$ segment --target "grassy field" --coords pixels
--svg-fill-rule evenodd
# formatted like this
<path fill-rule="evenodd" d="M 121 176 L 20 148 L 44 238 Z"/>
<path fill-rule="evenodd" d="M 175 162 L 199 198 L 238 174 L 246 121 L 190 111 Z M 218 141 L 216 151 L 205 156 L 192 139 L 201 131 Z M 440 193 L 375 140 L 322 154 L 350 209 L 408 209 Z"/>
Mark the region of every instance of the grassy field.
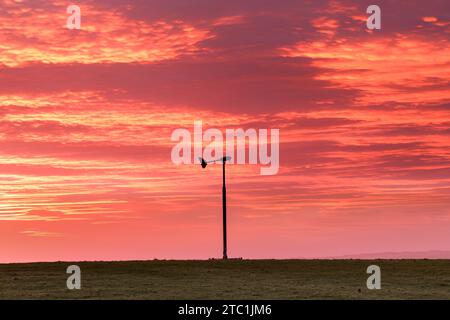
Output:
<path fill-rule="evenodd" d="M 157 261 L 113 262 L 45 263 L 0 265 L 0 299 L 450 299 L 450 260 L 379 260 L 375 261 L 351 260 L 232 260 L 226 261 L 212 260 L 210 261 Z M 66 267 L 72 264 L 80 265 L 82 274 L 82 290 L 71 290 L 66 289 Z M 367 276 L 366 267 L 374 263 L 381 267 L 382 290 L 367 290 L 366 285 Z"/>

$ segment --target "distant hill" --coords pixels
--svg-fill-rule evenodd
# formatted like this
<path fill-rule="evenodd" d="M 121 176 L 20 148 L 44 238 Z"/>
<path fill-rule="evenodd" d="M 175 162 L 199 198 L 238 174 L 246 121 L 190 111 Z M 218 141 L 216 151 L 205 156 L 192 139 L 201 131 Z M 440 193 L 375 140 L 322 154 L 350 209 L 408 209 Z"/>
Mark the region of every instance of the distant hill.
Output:
<path fill-rule="evenodd" d="M 322 259 L 450 259 L 450 251 L 422 251 L 420 252 L 392 252 L 372 253 L 358 254 L 328 257 Z"/>

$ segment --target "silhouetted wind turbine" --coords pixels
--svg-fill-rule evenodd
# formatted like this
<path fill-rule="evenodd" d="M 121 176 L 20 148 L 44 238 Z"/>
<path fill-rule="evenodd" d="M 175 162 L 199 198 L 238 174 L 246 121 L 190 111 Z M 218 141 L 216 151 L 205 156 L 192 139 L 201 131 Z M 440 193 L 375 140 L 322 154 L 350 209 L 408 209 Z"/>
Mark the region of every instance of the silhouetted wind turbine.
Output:
<path fill-rule="evenodd" d="M 223 260 L 228 259 L 227 252 L 227 227 L 226 206 L 226 194 L 225 173 L 225 167 L 226 161 L 232 160 L 230 156 L 226 156 L 219 159 L 210 161 L 207 161 L 200 157 L 198 158 L 200 159 L 202 168 L 206 168 L 207 164 L 210 163 L 222 162 L 223 164 L 223 180 L 222 195 L 223 217 Z"/>

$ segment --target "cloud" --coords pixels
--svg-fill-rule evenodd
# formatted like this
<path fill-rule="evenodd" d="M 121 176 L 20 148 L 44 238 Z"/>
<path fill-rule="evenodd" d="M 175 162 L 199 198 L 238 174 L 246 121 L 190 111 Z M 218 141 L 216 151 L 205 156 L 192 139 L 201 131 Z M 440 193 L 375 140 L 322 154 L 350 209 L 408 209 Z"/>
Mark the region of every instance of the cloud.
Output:
<path fill-rule="evenodd" d="M 42 231 L 32 230 L 25 230 L 27 231 L 22 231 L 21 233 L 27 236 L 34 237 L 59 237 L 63 236 L 62 234 L 58 233 Z"/>
<path fill-rule="evenodd" d="M 185 55 L 201 50 L 198 43 L 213 36 L 205 30 L 198 29 L 181 21 L 158 21 L 146 22 L 129 19 L 119 10 L 106 6 L 102 7 L 90 2 L 82 5 L 82 30 L 69 30 L 64 26 L 68 17 L 66 13 L 67 3 L 63 1 L 44 2 L 40 2 L 31 7 L 27 7 L 21 2 L 14 3 L 10 2 L 4 3 L 0 23 L 10 27 L 0 30 L 0 41 L 2 45 L 2 55 L 0 59 L 0 65 L 11 67 L 16 67 L 38 62 L 47 64 L 76 63 L 80 64 L 103 63 L 128 63 L 137 62 L 148 63 L 176 58 L 181 54 Z"/>

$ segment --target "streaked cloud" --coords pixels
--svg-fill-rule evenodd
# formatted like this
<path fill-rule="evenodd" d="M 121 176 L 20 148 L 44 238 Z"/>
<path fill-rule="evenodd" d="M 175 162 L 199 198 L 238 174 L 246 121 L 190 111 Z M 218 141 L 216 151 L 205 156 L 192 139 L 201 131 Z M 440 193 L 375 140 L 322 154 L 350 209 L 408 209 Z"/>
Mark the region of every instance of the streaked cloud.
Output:
<path fill-rule="evenodd" d="M 130 19 L 122 12 L 109 6 L 96 6 L 93 1 L 82 5 L 82 30 L 68 30 L 65 25 L 68 16 L 66 12 L 67 3 L 63 1 L 50 1 L 44 4 L 36 6 L 29 6 L 24 2 L 3 1 L 0 23 L 8 27 L 0 29 L 0 39 L 2 54 L 0 58 L 0 65 L 15 67 L 33 63 L 58 64 L 127 63 L 149 63 L 176 58 L 182 54 L 187 55 L 203 50 L 197 44 L 213 36 L 206 30 L 198 29 L 182 21 L 158 21 L 144 22 Z"/>

